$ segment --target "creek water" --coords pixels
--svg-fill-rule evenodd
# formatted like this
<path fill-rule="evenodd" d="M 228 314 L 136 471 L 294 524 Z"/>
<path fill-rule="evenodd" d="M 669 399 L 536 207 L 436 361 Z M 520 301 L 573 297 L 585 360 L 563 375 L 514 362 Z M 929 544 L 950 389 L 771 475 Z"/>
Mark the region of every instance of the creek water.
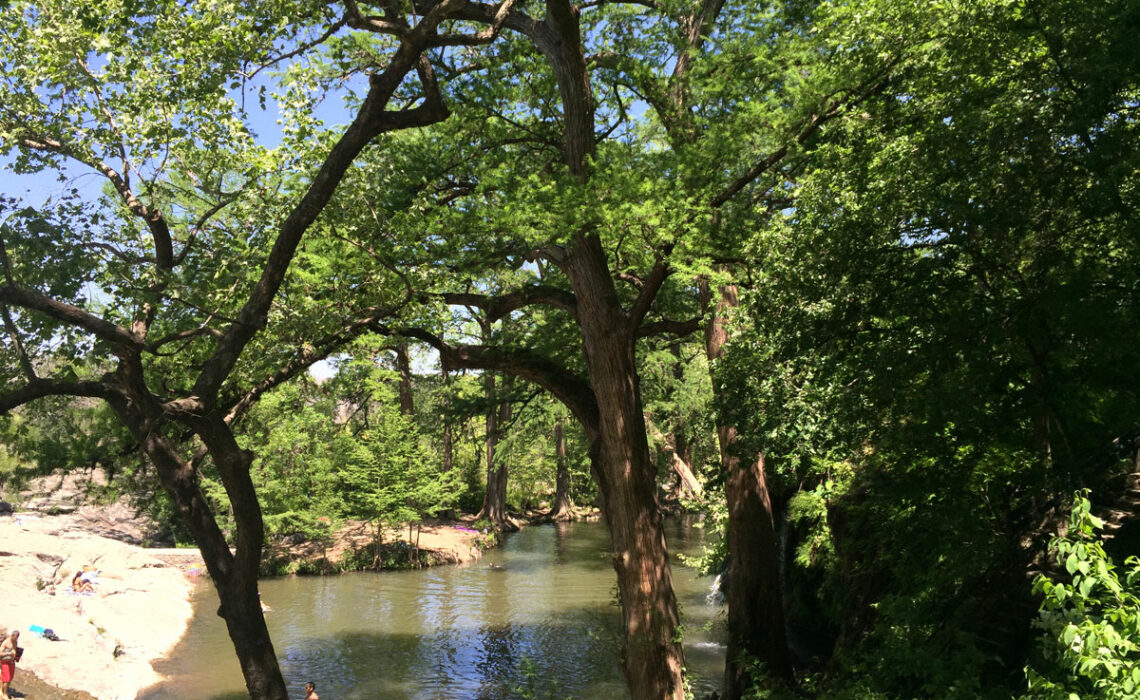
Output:
<path fill-rule="evenodd" d="M 610 563 L 608 531 L 602 523 L 564 523 L 523 528 L 474 564 L 407 571 L 273 579 L 261 582 L 262 598 L 272 609 L 265 615 L 288 687 L 299 698 L 306 680 L 313 680 L 325 700 L 496 700 L 517 698 L 615 700 L 628 697 L 618 664 L 621 629 L 615 574 Z M 216 615 L 217 596 L 205 582 L 195 596 L 195 614 L 186 637 L 156 669 L 168 680 L 140 696 L 144 700 L 227 700 L 248 697 L 224 624 Z M 724 659 L 722 608 L 709 601 L 712 580 L 679 563 L 677 553 L 697 554 L 705 532 L 690 518 L 670 518 L 665 522 L 675 587 L 682 612 L 687 669 L 697 698 L 719 689 Z"/>

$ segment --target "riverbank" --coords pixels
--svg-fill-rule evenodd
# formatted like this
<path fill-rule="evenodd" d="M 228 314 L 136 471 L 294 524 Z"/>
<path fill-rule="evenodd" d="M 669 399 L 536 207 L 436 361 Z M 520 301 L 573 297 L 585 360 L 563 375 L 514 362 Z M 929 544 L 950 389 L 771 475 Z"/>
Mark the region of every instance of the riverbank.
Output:
<path fill-rule="evenodd" d="M 72 514 L 52 515 L 23 512 L 0 518 L 0 628 L 21 630 L 20 645 L 26 649 L 12 687 L 28 697 L 111 700 L 133 700 L 143 690 L 164 680 L 152 664 L 165 657 L 184 635 L 194 612 L 190 600 L 192 589 L 203 581 L 200 555 L 196 549 L 148 549 L 90 532 L 100 510 L 86 505 Z M 425 524 L 418 545 L 425 563 L 468 563 L 483 555 L 477 543 L 482 536 L 464 521 L 441 521 Z M 370 537 L 362 524 L 349 524 L 334 546 L 338 553 L 360 545 Z M 75 572 L 86 569 L 98 571 L 94 591 L 77 595 L 70 587 Z M 35 628 L 49 628 L 60 638 L 56 642 L 29 631 Z M 312 543 L 302 543 L 298 550 L 312 549 Z M 36 683 L 27 673 L 34 674 L 45 686 Z M 60 691 L 44 691 L 46 686 L 56 686 Z"/>
<path fill-rule="evenodd" d="M 262 599 L 273 608 L 265 617 L 291 698 L 300 698 L 304 681 L 314 680 L 322 698 L 408 700 L 415 698 L 583 698 L 617 700 L 630 698 L 618 665 L 623 634 L 621 611 L 614 603 L 614 573 L 607 525 L 599 522 L 570 522 L 522 527 L 472 564 L 380 573 L 368 572 L 326 576 L 287 576 L 261 581 Z M 144 694 L 139 700 L 186 700 L 241 697 L 243 681 L 223 623 L 214 615 L 218 598 L 203 584 L 194 600 L 198 610 L 183 641 L 156 668 L 170 680 Z M 723 606 L 708 602 L 712 579 L 676 562 L 672 568 L 675 595 L 683 612 L 686 664 L 693 679 L 694 697 L 704 698 L 717 688 L 724 671 Z M 699 553 L 707 535 L 694 518 L 669 518 L 664 523 L 671 553 Z"/>
<path fill-rule="evenodd" d="M 92 474 L 58 474 L 34 480 L 13 498 L 30 510 L 0 516 L 0 630 L 19 629 L 25 653 L 12 688 L 28 697 L 68 700 L 133 700 L 144 689 L 164 680 L 152 665 L 166 656 L 185 634 L 193 614 L 191 591 L 206 580 L 197 549 L 157 549 L 140 546 L 155 539 L 154 524 L 138 516 L 127 504 L 94 505 L 87 490 L 106 482 L 99 470 Z M 495 535 L 478 530 L 472 515 L 425 522 L 409 546 L 406 528 L 385 531 L 389 551 L 402 549 L 416 558 L 415 566 L 470 563 L 482 557 L 484 549 L 495 544 Z M 288 562 L 292 572 L 331 573 L 340 568 L 329 565 L 356 557 L 362 568 L 374 536 L 366 522 L 347 522 L 328 543 L 303 542 L 267 548 L 266 559 Z M 87 569 L 97 572 L 95 590 L 79 596 L 70 589 L 73 574 Z M 60 638 L 56 642 L 31 632 L 33 628 L 49 628 Z M 541 520 L 541 514 L 531 513 L 518 523 Z M 574 515 L 585 520 L 594 515 L 584 509 Z"/>
<path fill-rule="evenodd" d="M 487 528 L 472 515 L 466 514 L 450 519 L 427 519 L 410 535 L 406 528 L 385 528 L 378 553 L 375 545 L 376 539 L 372 524 L 366 521 L 348 520 L 326 541 L 283 542 L 267 546 L 263 558 L 262 576 L 298 574 L 331 574 L 344 571 L 363 570 L 421 568 L 426 566 L 467 564 L 480 559 L 484 551 L 497 545 L 501 534 Z M 516 531 L 524 526 L 552 521 L 546 511 L 531 511 L 508 519 L 507 531 Z M 596 520 L 600 518 L 599 509 L 578 507 L 567 513 L 563 520 Z"/>
<path fill-rule="evenodd" d="M 73 516 L 42 516 L 24 513 L 0 519 L 0 626 L 21 631 L 20 644 L 25 650 L 13 688 L 21 690 L 21 671 L 29 671 L 45 682 L 63 689 L 82 691 L 100 700 L 134 700 L 138 691 L 161 680 L 151 663 L 168 652 L 183 635 L 193 612 L 189 600 L 191 585 L 182 567 L 143 548 L 76 529 Z M 86 569 L 96 573 L 93 591 L 77 595 L 70 587 L 74 573 Z M 39 628 L 52 629 L 58 642 L 30 631 Z"/>
<path fill-rule="evenodd" d="M 379 554 L 375 548 L 376 537 L 371 524 L 365 521 L 350 520 L 342 525 L 335 534 L 326 541 L 285 542 L 269 545 L 263 554 L 262 576 L 298 574 L 327 574 L 362 569 L 420 568 L 425 566 L 466 564 L 478 560 L 485 549 L 494 545 L 494 536 L 473 527 L 473 516 L 465 519 L 424 521 L 409 541 L 406 528 L 389 528 L 384 531 Z"/>
<path fill-rule="evenodd" d="M 15 693 L 12 697 L 17 698 L 23 697 L 32 700 L 97 700 L 87 693 L 82 691 L 64 689 L 41 680 L 32 673 L 23 668 L 17 671 L 16 681 L 11 685 Z"/>
<path fill-rule="evenodd" d="M 122 531 L 120 506 L 100 507 L 82 506 L 73 512 L 56 515 L 26 512 L 0 517 L 0 628 L 21 630 L 20 644 L 25 650 L 13 688 L 29 697 L 74 700 L 133 700 L 144 689 L 164 680 L 152 665 L 166 656 L 184 635 L 193 613 L 190 597 L 194 587 L 205 580 L 197 549 L 149 549 L 119 539 L 132 539 Z M 419 551 L 425 564 L 466 563 L 481 557 L 480 534 L 466 520 L 426 522 L 420 534 Z M 362 523 L 350 523 L 326 553 L 339 555 L 363 545 L 371 537 Z M 71 590 L 72 576 L 83 569 L 98 571 L 94 591 L 80 595 Z M 316 545 L 304 542 L 296 546 L 298 556 L 317 556 Z M 50 628 L 60 639 L 53 641 L 30 631 L 34 628 Z"/>

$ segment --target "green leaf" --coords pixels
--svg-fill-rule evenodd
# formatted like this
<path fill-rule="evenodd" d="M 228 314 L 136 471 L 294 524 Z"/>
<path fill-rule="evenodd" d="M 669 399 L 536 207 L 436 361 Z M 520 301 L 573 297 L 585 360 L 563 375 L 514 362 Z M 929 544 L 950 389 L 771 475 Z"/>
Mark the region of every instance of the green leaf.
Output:
<path fill-rule="evenodd" d="M 1079 562 L 1077 555 L 1074 553 L 1068 556 L 1065 562 L 1065 566 L 1066 570 L 1069 574 L 1073 574 L 1077 571 Z"/>
<path fill-rule="evenodd" d="M 1065 645 L 1071 645 L 1078 632 L 1077 628 L 1073 625 L 1069 623 L 1065 628 L 1062 634 L 1062 640 Z"/>

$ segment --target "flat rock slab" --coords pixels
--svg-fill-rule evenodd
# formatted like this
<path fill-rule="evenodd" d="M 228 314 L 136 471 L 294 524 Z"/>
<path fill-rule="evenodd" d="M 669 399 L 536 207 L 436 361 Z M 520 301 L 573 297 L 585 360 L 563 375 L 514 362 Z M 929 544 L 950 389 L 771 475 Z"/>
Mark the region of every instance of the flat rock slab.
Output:
<path fill-rule="evenodd" d="M 62 688 L 83 691 L 100 700 L 134 700 L 140 690 L 162 680 L 150 664 L 168 653 L 185 631 L 193 612 L 189 597 L 193 584 L 184 574 L 184 566 L 155 556 L 147 550 L 123 542 L 64 527 L 71 517 L 19 515 L 0 517 L 0 626 L 21 630 L 20 644 L 26 651 L 17 669 L 29 670 L 45 682 Z M 89 566 L 99 571 L 94 593 L 76 594 L 70 588 L 74 573 Z M 29 631 L 34 626 L 52 629 L 61 640 L 52 641 Z M 15 687 L 19 689 L 19 670 Z"/>

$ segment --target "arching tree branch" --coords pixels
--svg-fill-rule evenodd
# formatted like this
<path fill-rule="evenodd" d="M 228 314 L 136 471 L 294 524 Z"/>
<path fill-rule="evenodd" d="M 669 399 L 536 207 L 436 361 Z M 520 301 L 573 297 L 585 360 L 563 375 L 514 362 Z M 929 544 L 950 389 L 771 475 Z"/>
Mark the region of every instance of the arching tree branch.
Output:
<path fill-rule="evenodd" d="M 87 159 L 75 149 L 68 145 L 55 139 L 30 134 L 22 139 L 22 144 L 28 148 L 60 154 L 94 169 L 101 173 L 112 185 L 127 208 L 146 223 L 155 245 L 156 263 L 160 269 L 168 271 L 173 269 L 174 261 L 172 237 L 167 223 L 161 212 L 145 205 L 134 193 L 125 177 L 108 164 L 97 158 Z"/>
<path fill-rule="evenodd" d="M 516 0 L 504 0 L 495 10 L 493 15 L 486 28 L 481 31 L 469 35 L 449 33 L 438 35 L 429 41 L 431 46 L 474 46 L 489 43 L 496 38 L 509 16 Z"/>
<path fill-rule="evenodd" d="M 873 75 L 851 89 L 842 89 L 825 96 L 821 101 L 820 108 L 814 113 L 799 123 L 785 143 L 756 163 L 714 197 L 709 204 L 715 209 L 724 205 L 743 189 L 766 173 L 783 160 L 793 145 L 803 144 L 817 132 L 824 124 L 837 118 L 853 107 L 861 103 L 884 87 L 891 72 L 898 59 L 894 58 L 889 60 Z"/>
<path fill-rule="evenodd" d="M 194 387 L 194 394 L 203 397 L 213 397 L 233 367 L 242 351 L 255 334 L 266 325 L 270 306 L 283 281 L 301 238 L 327 204 L 355 158 L 373 138 L 387 131 L 428 125 L 443 120 L 449 114 L 441 99 L 427 60 L 421 53 L 423 46 L 404 40 L 383 72 L 372 76 L 369 91 L 355 119 L 331 150 L 302 198 L 284 221 L 258 281 L 249 298 L 202 370 Z M 405 76 L 414 68 L 419 72 L 427 99 L 416 109 L 397 112 L 386 111 L 386 106 Z"/>
<path fill-rule="evenodd" d="M 37 379 L 16 390 L 0 395 L 0 414 L 6 413 L 15 408 L 37 399 L 49 396 L 64 396 L 108 398 L 113 394 L 112 390 L 101 382 L 95 381 L 81 381 L 77 382 L 52 379 Z"/>
<path fill-rule="evenodd" d="M 499 320 L 515 310 L 536 304 L 548 305 L 565 311 L 572 316 L 577 316 L 577 303 L 573 294 L 565 290 L 545 285 L 534 285 L 515 292 L 499 295 L 484 295 L 472 293 L 443 293 L 435 295 L 448 304 L 475 307 L 485 311 L 489 320 L 494 321 Z"/>
<path fill-rule="evenodd" d="M 395 309 L 377 307 L 362 310 L 355 321 L 348 323 L 338 330 L 311 344 L 307 344 L 300 349 L 298 353 L 275 372 L 245 392 L 222 402 L 221 407 L 225 415 L 225 422 L 231 425 L 242 417 L 265 393 L 298 376 L 316 363 L 327 358 L 364 333 L 373 330 L 380 320 L 393 314 Z"/>
<path fill-rule="evenodd" d="M 590 438 L 594 439 L 598 433 L 598 410 L 595 396 L 587 382 L 575 374 L 533 352 L 474 345 L 450 345 L 438 336 L 425 330 L 413 328 L 393 329 L 378 326 L 379 332 L 413 338 L 426 343 L 439 352 L 445 369 L 458 368 L 491 370 L 513 375 L 531 382 L 547 390 L 571 410 L 580 422 Z"/>
<path fill-rule="evenodd" d="M 640 325 L 653 303 L 659 290 L 671 271 L 666 259 L 671 252 L 673 246 L 669 245 L 658 257 L 648 276 L 641 285 L 638 295 L 628 313 L 631 324 Z"/>
<path fill-rule="evenodd" d="M 701 317 L 694 318 L 680 321 L 672 320 L 662 320 L 644 324 L 639 327 L 637 331 L 637 337 L 641 338 L 665 334 L 673 334 L 679 336 L 685 336 L 694 332 L 700 328 L 701 324 Z"/>
<path fill-rule="evenodd" d="M 78 307 L 58 301 L 40 293 L 6 284 L 0 287 L 0 302 L 23 308 L 40 312 L 66 324 L 85 329 L 101 339 L 113 344 L 137 350 L 141 348 L 141 342 L 128 330 L 92 314 Z"/>

